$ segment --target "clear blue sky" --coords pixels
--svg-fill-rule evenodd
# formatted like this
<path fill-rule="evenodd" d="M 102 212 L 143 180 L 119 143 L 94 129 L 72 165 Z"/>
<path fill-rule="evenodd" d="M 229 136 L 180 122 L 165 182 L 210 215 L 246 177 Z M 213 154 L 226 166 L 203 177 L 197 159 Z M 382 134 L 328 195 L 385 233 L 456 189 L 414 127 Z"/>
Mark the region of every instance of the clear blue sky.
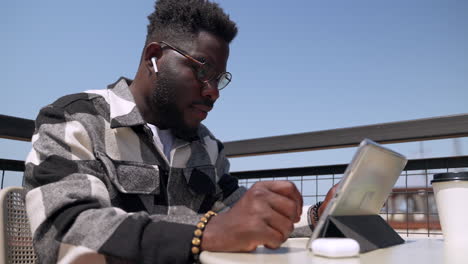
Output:
<path fill-rule="evenodd" d="M 468 113 L 468 1 L 395 0 L 389 1 L 362 0 L 322 1 L 298 0 L 285 1 L 269 0 L 224 0 L 218 1 L 239 27 L 239 34 L 232 44 L 228 69 L 233 75 L 233 81 L 221 96 L 205 123 L 219 139 L 227 141 L 278 135 L 464 113 Z M 2 0 L 0 4 L 0 76 L 2 83 L 0 114 L 4 114 L 33 119 L 41 107 L 66 94 L 91 89 L 101 89 L 121 76 L 134 77 L 146 34 L 147 17 L 153 10 L 153 0 L 125 1 L 121 0 L 77 1 L 42 0 Z M 232 159 L 232 170 L 240 170 L 345 163 L 351 159 L 352 149 Z M 0 158 L 24 159 L 30 146 L 26 143 L 0 140 Z M 452 140 L 425 142 L 425 152 L 432 156 L 452 155 Z M 418 142 L 395 147 L 411 158 L 420 155 Z M 461 144 L 465 155 L 468 145 L 465 138 Z"/>

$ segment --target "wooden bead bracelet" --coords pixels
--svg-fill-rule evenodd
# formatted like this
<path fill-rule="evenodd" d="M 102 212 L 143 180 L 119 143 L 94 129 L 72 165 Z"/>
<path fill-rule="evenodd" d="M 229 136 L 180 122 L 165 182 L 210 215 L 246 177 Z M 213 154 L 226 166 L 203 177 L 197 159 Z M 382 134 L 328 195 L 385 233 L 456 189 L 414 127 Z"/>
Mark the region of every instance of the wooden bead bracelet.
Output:
<path fill-rule="evenodd" d="M 201 241 L 203 234 L 203 232 L 208 222 L 212 217 L 217 215 L 218 214 L 212 211 L 208 211 L 204 216 L 199 219 L 201 220 L 197 223 L 196 227 L 197 227 L 195 231 L 194 232 L 194 236 L 192 240 L 192 244 L 191 251 L 195 263 L 199 263 L 199 258 L 201 251 Z"/>

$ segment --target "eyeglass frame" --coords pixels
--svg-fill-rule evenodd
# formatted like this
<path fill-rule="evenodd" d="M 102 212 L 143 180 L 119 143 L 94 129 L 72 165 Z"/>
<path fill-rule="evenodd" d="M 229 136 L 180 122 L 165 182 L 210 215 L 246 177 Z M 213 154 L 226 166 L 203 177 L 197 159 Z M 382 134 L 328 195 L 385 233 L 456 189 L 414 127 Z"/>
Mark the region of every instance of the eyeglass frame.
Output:
<path fill-rule="evenodd" d="M 195 75 L 197 79 L 201 82 L 207 84 L 213 80 L 218 80 L 217 84 L 216 88 L 217 87 L 218 91 L 219 91 L 227 87 L 232 80 L 232 74 L 229 72 L 222 72 L 218 74 L 214 73 L 212 77 L 205 80 L 201 80 L 198 73 L 198 69 Z M 212 70 L 212 66 L 208 63 L 206 62 L 202 62 L 192 57 L 182 50 L 164 41 L 159 42 L 165 45 L 191 61 L 199 65 L 199 70 L 203 67 L 210 69 L 214 72 L 214 70 Z M 219 79 L 220 81 L 222 75 L 226 75 L 225 78 L 228 82 L 223 87 L 219 88 Z"/>

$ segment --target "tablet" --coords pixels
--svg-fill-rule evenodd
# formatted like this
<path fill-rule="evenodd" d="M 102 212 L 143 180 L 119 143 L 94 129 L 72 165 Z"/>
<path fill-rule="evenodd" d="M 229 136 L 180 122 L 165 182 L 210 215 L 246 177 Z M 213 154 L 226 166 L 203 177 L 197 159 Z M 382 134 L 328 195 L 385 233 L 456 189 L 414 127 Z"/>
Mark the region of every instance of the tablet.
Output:
<path fill-rule="evenodd" d="M 368 139 L 364 139 L 360 144 L 351 162 L 347 167 L 343 176 L 339 183 L 334 196 L 330 201 L 321 216 L 307 244 L 307 248 L 310 248 L 312 241 L 322 236 L 325 223 L 329 215 L 334 216 L 365 215 L 378 215 L 380 211 L 406 164 L 407 160 L 404 156 L 394 151 L 384 147 Z"/>

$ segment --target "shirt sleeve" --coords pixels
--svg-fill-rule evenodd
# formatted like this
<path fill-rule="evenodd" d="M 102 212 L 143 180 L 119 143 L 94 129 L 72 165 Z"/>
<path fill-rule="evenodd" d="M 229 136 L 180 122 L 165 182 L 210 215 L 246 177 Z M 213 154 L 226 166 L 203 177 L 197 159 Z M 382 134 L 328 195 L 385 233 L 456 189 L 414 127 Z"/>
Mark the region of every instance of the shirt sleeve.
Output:
<path fill-rule="evenodd" d="M 239 186 L 239 182 L 237 177 L 232 176 L 230 173 L 230 164 L 228 159 L 226 158 L 224 146 L 219 140 L 216 140 L 218 147 L 218 157 L 215 164 L 216 169 L 218 177 L 217 182 L 222 191 L 222 197 L 214 205 L 212 209 L 217 212 L 224 212 L 230 209 L 244 194 L 247 190 L 244 186 Z"/>
<path fill-rule="evenodd" d="M 190 245 L 196 221 L 200 218 L 196 215 L 185 216 L 183 221 L 174 221 L 163 215 L 150 215 L 144 211 L 128 212 L 111 205 L 111 197 L 116 194 L 110 193 L 107 185 L 111 184 L 106 177 L 101 164 L 96 157 L 90 133 L 79 120 L 60 107 L 49 106 L 42 109 L 36 121 L 36 128 L 32 141 L 33 147 L 26 160 L 25 179 L 25 186 L 29 191 L 26 197 L 26 208 L 33 236 L 33 240 L 39 263 L 185 263 L 189 260 Z"/>

